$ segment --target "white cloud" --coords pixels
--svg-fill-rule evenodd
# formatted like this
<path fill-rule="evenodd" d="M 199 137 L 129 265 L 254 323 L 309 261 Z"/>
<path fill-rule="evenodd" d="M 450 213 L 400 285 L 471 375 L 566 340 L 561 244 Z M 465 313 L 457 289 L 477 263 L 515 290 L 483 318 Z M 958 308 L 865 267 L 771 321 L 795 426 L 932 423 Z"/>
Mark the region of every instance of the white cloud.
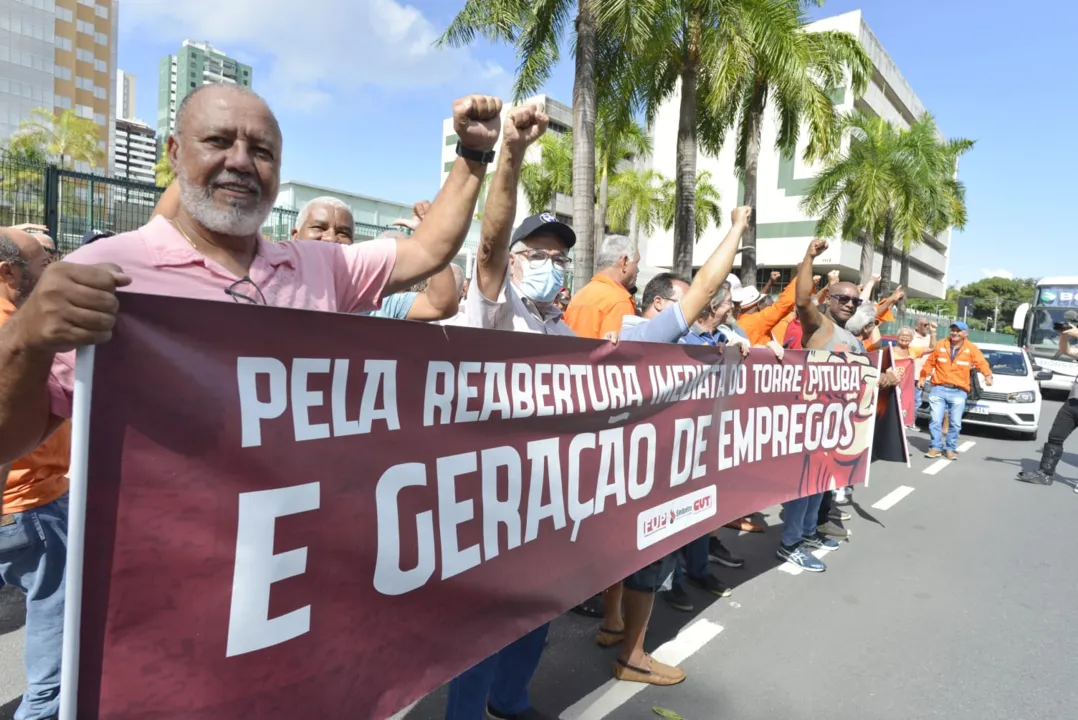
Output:
<path fill-rule="evenodd" d="M 472 83 L 471 89 L 462 92 L 502 92 L 512 78 L 497 64 L 479 61 L 469 49 L 439 49 L 433 45 L 443 29 L 434 26 L 417 8 L 390 0 L 188 0 L 141 0 L 125 4 L 119 18 L 124 32 L 150 33 L 165 39 L 187 38 L 207 41 L 238 59 L 256 57 L 266 60 L 255 69 L 255 89 L 295 109 L 327 106 L 337 93 L 355 93 L 366 87 L 394 90 Z"/>
<path fill-rule="evenodd" d="M 983 278 L 1000 278 L 1009 280 L 1013 280 L 1015 276 L 1013 272 L 1005 269 L 982 269 L 981 271 Z"/>

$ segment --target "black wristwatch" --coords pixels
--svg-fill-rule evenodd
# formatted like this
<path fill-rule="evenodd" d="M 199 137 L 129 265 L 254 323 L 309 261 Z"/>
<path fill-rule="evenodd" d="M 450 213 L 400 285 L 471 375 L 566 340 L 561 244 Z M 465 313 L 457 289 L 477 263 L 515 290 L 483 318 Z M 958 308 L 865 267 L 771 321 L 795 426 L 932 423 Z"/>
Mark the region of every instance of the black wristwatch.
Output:
<path fill-rule="evenodd" d="M 464 159 L 485 164 L 490 164 L 495 158 L 495 152 L 493 149 L 486 151 L 480 151 L 464 147 L 458 139 L 456 147 L 456 154 Z"/>

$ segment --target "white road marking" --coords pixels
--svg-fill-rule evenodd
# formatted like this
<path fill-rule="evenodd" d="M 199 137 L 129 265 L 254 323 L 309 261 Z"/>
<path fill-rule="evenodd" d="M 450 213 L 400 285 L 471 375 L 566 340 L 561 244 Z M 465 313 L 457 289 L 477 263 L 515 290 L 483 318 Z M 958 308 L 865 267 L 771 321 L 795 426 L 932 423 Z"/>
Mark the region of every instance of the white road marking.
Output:
<path fill-rule="evenodd" d="M 922 472 L 925 474 L 934 475 L 938 474 L 941 470 L 950 465 L 953 462 L 945 458 L 941 458 L 930 465 Z"/>
<path fill-rule="evenodd" d="M 938 474 L 941 470 L 950 465 L 953 461 L 949 460 L 945 458 L 941 458 L 927 467 L 923 472 L 925 474 L 934 475 Z M 970 440 L 965 442 L 957 447 L 957 452 L 960 454 L 967 452 L 976 445 L 975 441 Z"/>
<path fill-rule="evenodd" d="M 900 486 L 871 506 L 873 509 L 882 510 L 888 510 L 895 506 L 895 505 L 914 491 L 914 488 L 907 486 Z"/>
<path fill-rule="evenodd" d="M 565 710 L 560 716 L 560 720 L 601 720 L 649 686 L 643 683 L 625 682 L 612 679 Z M 722 626 L 705 619 L 701 619 L 681 630 L 676 638 L 659 647 L 652 655 L 657 660 L 669 665 L 678 666 L 716 637 L 724 630 Z"/>

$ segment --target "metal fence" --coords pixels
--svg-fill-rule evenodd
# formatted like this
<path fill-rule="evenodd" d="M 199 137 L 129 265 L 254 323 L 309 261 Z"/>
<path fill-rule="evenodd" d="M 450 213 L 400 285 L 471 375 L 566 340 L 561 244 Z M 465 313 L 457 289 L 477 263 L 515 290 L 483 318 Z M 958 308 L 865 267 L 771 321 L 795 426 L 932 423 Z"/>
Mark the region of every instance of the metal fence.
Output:
<path fill-rule="evenodd" d="M 880 328 L 881 334 L 893 336 L 904 327 L 913 328 L 920 317 L 925 317 L 937 323 L 936 316 L 922 315 L 908 312 L 903 316 L 899 316 L 896 321 L 881 324 Z M 971 329 L 969 333 L 969 339 L 975 343 L 990 343 L 1010 345 L 1017 345 L 1016 336 L 1008 334 L 990 332 Z M 939 324 L 937 339 L 948 338 L 950 319 L 943 318 L 938 320 Z"/>
<path fill-rule="evenodd" d="M 0 150 L 0 227 L 29 223 L 45 225 L 53 236 L 61 255 L 80 247 L 82 236 L 91 230 L 120 233 L 133 230 L 147 223 L 164 189 L 149 183 L 82 173 L 53 166 L 24 162 Z M 288 208 L 274 207 L 262 228 L 262 235 L 276 242 L 287 240 L 296 224 L 298 211 Z M 410 233 L 405 229 L 356 223 L 355 233 L 356 239 L 370 239 L 389 229 Z"/>

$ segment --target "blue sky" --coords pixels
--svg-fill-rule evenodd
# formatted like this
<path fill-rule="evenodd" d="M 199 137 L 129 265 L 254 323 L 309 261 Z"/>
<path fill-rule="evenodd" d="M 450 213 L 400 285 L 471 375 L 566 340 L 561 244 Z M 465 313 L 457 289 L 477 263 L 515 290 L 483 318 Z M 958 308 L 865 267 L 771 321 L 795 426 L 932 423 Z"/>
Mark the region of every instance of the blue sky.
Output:
<path fill-rule="evenodd" d="M 482 43 L 464 50 L 440 51 L 430 46 L 463 3 L 459 0 L 239 0 L 141 0 L 120 5 L 119 67 L 138 76 L 138 116 L 156 126 L 158 62 L 188 38 L 206 40 L 253 66 L 255 89 L 267 97 L 282 123 L 285 139 L 282 180 L 299 180 L 402 202 L 432 197 L 438 189 L 442 125 L 454 98 L 474 91 L 507 96 L 516 62 L 511 48 Z M 831 0 L 813 13 L 817 18 L 861 8 L 870 27 L 946 134 L 976 139 L 978 146 L 963 159 L 960 176 L 968 188 L 969 224 L 954 238 L 950 280 L 966 283 L 988 275 L 1038 276 L 1065 271 L 1054 258 L 1073 243 L 1066 207 L 1072 201 L 1078 149 L 1070 131 L 1078 110 L 1073 49 L 1078 6 L 1059 0 L 999 12 L 981 0 L 936 0 Z M 571 102 L 572 58 L 567 52 L 546 89 L 551 96 Z"/>

